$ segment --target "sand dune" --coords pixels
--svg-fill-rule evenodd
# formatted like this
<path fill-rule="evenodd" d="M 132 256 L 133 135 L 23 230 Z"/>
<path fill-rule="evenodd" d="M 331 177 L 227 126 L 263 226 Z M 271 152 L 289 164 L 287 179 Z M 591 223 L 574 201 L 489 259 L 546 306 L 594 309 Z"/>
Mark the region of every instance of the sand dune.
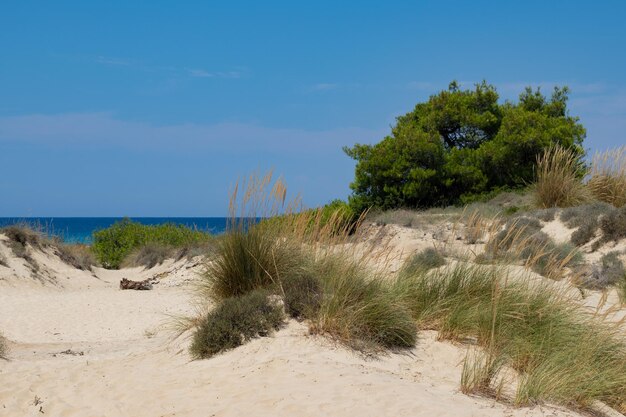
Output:
<path fill-rule="evenodd" d="M 172 316 L 194 314 L 191 284 L 203 266 L 196 261 L 167 262 L 146 272 L 139 268 L 111 271 L 95 268 L 93 273 L 74 269 L 64 264 L 51 253 L 39 252 L 35 255 L 45 280 L 36 280 L 21 259 L 10 258 L 8 267 L 0 266 L 0 328 L 10 342 L 10 361 L 0 360 L 0 416 L 219 416 L 321 416 L 577 416 L 575 411 L 549 406 L 515 408 L 487 398 L 466 396 L 458 390 L 465 347 L 437 341 L 435 332 L 421 331 L 416 349 L 400 354 L 366 357 L 344 348 L 323 337 L 309 335 L 306 325 L 292 321 L 272 337 L 257 339 L 242 347 L 207 360 L 192 361 L 188 354 L 188 333 L 176 338 L 172 330 Z M 397 229 L 393 235 L 400 259 L 407 253 L 433 243 L 415 231 Z M 124 277 L 137 280 L 158 276 L 160 281 L 152 291 L 120 291 L 117 283 Z M 11 255 L 0 239 L 0 254 Z"/>

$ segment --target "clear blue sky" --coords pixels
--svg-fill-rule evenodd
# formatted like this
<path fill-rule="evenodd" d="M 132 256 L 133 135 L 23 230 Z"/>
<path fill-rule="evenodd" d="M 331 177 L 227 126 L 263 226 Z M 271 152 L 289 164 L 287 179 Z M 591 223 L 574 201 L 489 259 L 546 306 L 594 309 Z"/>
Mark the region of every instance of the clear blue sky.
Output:
<path fill-rule="evenodd" d="M 571 86 L 570 114 L 578 115 L 588 130 L 586 147 L 592 151 L 626 143 L 626 1 L 521 1 L 291 2 L 38 1 L 2 2 L 0 13 L 0 216 L 218 216 L 226 214 L 228 188 L 240 175 L 271 168 L 285 177 L 292 195 L 300 191 L 309 207 L 347 196 L 355 164 L 341 152 L 342 145 L 377 142 L 387 133 L 396 116 L 410 111 L 417 102 L 446 87 L 453 78 L 468 86 L 484 78 L 497 87 L 502 99 L 515 99 L 525 85 L 541 86 L 548 93 L 555 84 Z"/>

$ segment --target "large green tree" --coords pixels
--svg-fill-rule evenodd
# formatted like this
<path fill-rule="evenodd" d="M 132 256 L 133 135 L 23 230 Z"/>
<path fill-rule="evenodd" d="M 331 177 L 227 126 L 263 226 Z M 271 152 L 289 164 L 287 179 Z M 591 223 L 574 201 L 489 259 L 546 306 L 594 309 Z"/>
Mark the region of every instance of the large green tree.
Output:
<path fill-rule="evenodd" d="M 430 97 L 428 101 L 416 105 L 413 111 L 397 118 L 397 122 L 390 134 L 375 146 L 358 144 L 343 150 L 357 162 L 350 203 L 357 211 L 372 206 L 385 209 L 401 207 L 425 207 L 456 203 L 473 196 L 499 188 L 513 188 L 522 186 L 533 180 L 536 157 L 547 147 L 557 144 L 573 150 L 582 157 L 585 130 L 576 117 L 570 117 L 567 110 L 568 88 L 556 86 L 549 100 L 537 89 L 533 91 L 529 86 L 520 96 L 518 103 L 498 103 L 499 97 L 495 88 L 483 81 L 473 89 L 463 90 L 453 81 L 448 89 Z"/>

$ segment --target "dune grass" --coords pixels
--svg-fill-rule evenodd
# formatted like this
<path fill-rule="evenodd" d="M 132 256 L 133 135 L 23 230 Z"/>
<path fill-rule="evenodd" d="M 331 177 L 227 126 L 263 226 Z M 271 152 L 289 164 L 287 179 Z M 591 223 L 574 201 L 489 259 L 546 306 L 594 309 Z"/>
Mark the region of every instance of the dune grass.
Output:
<path fill-rule="evenodd" d="M 437 248 L 429 247 L 415 254 L 407 259 L 403 265 L 400 274 L 412 274 L 422 270 L 426 271 L 431 269 L 440 267 L 446 264 L 445 258 Z"/>
<path fill-rule="evenodd" d="M 592 195 L 597 199 L 611 204 L 616 207 L 621 207 L 626 205 L 626 145 L 618 148 L 613 149 L 603 152 L 599 152 L 595 154 L 592 160 L 590 176 L 587 185 Z"/>
<path fill-rule="evenodd" d="M 402 303 L 398 303 L 387 281 L 359 263 L 342 255 L 329 255 L 317 261 L 314 270 L 323 283 L 323 296 L 318 314 L 311 318 L 311 330 L 315 333 L 326 334 L 351 347 L 363 351 L 376 351 L 382 349 L 408 348 L 415 345 L 417 336 L 417 328 L 408 310 Z"/>
<path fill-rule="evenodd" d="M 548 149 L 541 155 L 537 159 L 537 179 L 534 185 L 534 190 L 535 204 L 541 208 L 566 207 L 574 206 L 582 204 L 590 199 L 589 192 L 582 182 L 585 172 L 584 166 L 576 153 L 561 147 L 557 146 Z"/>
<path fill-rule="evenodd" d="M 588 315 L 548 286 L 524 280 L 508 280 L 504 269 L 495 267 L 461 265 L 408 276 L 400 276 L 393 291 L 410 309 L 420 328 L 438 330 L 441 339 L 460 341 L 473 340 L 484 349 L 490 360 L 469 362 L 464 372 L 464 389 L 469 391 L 495 384 L 499 367 L 505 365 L 519 372 L 520 381 L 514 401 L 520 406 L 545 401 L 568 405 L 587 406 L 594 400 L 600 400 L 623 410 L 626 399 L 626 345 L 615 333 L 616 329 Z"/>

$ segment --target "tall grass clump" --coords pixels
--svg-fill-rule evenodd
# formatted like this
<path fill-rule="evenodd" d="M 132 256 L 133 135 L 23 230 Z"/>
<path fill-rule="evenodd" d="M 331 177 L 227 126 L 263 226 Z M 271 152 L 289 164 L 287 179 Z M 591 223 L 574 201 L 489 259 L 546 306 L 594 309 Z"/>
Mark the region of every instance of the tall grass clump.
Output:
<path fill-rule="evenodd" d="M 400 276 L 395 284 L 394 291 L 408 307 L 420 328 L 439 330 L 440 338 L 462 342 L 472 340 L 489 355 L 489 360 L 474 362 L 464 372 L 467 389 L 493 387 L 499 366 L 505 365 L 517 371 L 520 379 L 515 399 L 516 404 L 523 405 L 546 401 L 585 407 L 595 400 L 601 400 L 623 411 L 626 404 L 626 346 L 615 327 L 590 316 L 573 303 L 547 285 L 518 278 L 509 280 L 503 268 L 459 264 L 455 266 L 409 276 Z"/>
<path fill-rule="evenodd" d="M 397 301 L 386 280 L 378 276 L 358 262 L 342 255 L 328 255 L 317 261 L 314 271 L 319 276 L 323 285 L 324 296 L 321 302 L 318 313 L 312 320 L 311 329 L 314 333 L 326 334 L 347 345 L 362 351 L 374 351 L 382 349 L 407 348 L 416 345 L 417 328 L 407 308 Z"/>
<path fill-rule="evenodd" d="M 207 233 L 195 230 L 185 226 L 170 223 L 158 225 L 144 225 L 126 218 L 107 228 L 93 233 L 94 241 L 92 249 L 97 259 L 105 268 L 118 269 L 124 260 L 132 251 L 151 244 L 156 245 L 169 246 L 178 248 L 209 241 L 213 238 Z"/>
<path fill-rule="evenodd" d="M 541 208 L 566 207 L 580 205 L 589 199 L 588 192 L 582 181 L 585 171 L 584 167 L 577 153 L 559 146 L 555 146 L 548 149 L 541 155 L 537 159 L 537 179 L 534 188 L 535 204 Z"/>
<path fill-rule="evenodd" d="M 592 195 L 597 199 L 619 207 L 626 205 L 626 145 L 621 147 L 595 154 L 592 160 L 590 176 L 587 185 Z"/>
<path fill-rule="evenodd" d="M 255 290 L 244 295 L 225 299 L 202 320 L 194 335 L 190 349 L 192 356 L 198 359 L 208 358 L 221 352 L 235 348 L 254 338 L 266 336 L 279 329 L 284 321 L 283 307 L 265 290 Z"/>

